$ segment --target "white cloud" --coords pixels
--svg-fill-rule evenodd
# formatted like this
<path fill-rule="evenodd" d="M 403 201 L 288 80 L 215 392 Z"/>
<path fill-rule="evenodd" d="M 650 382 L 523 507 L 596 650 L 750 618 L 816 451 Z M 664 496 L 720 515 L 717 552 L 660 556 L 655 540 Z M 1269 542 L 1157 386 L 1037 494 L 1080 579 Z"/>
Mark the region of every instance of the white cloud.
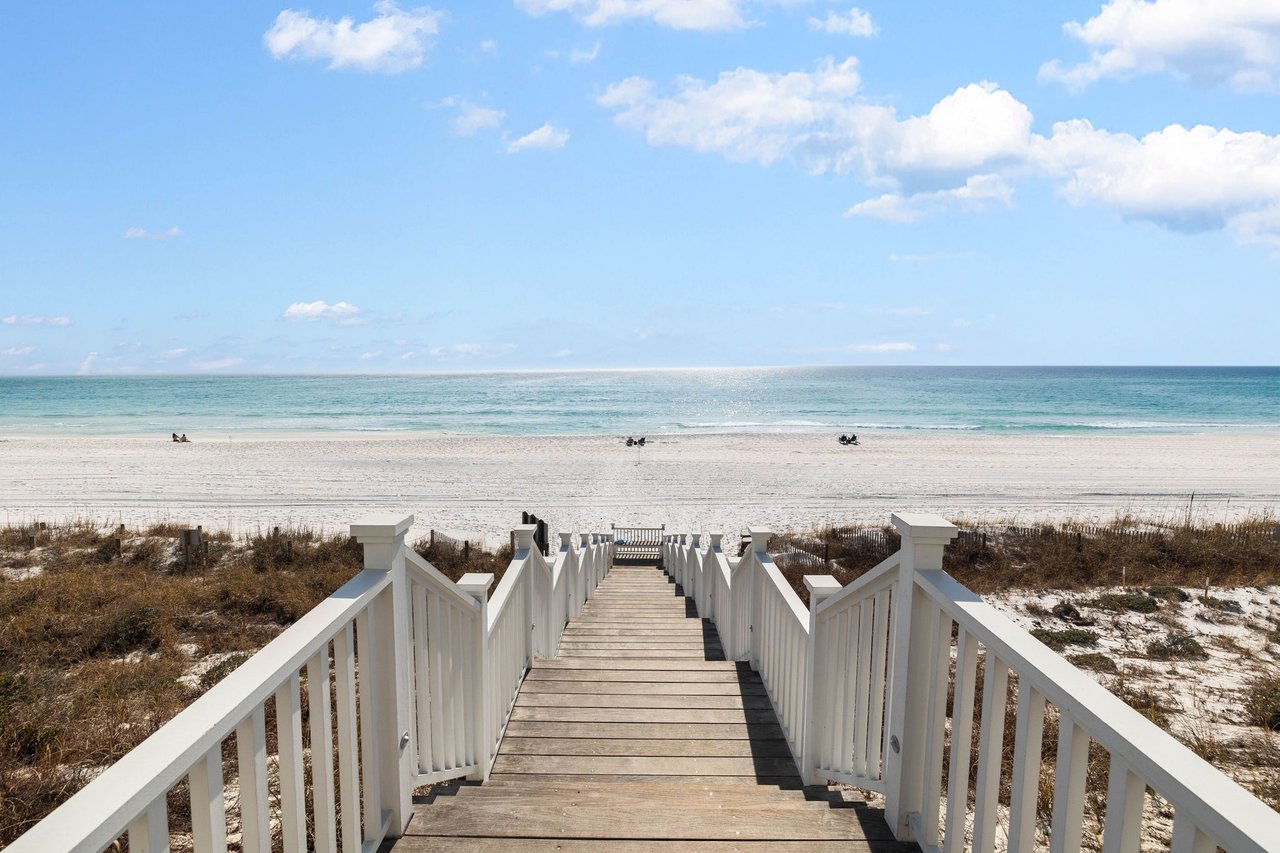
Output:
<path fill-rule="evenodd" d="M 814 174 L 852 174 L 881 193 L 851 206 L 846 214 L 906 223 L 949 210 L 976 212 L 1013 204 L 1015 181 L 1043 175 L 1063 182 L 1064 196 L 1074 204 L 1095 203 L 1114 208 L 1126 216 L 1182 231 L 1228 229 L 1241 243 L 1260 243 L 1280 249 L 1280 136 L 1200 126 L 1189 129 L 1177 124 L 1139 138 L 1095 128 L 1084 119 L 1055 124 L 1049 137 L 1031 133 L 1032 112 L 1009 93 L 990 83 L 969 84 L 942 98 L 924 115 L 899 119 L 893 108 L 869 103 L 861 94 L 856 59 L 838 63 L 827 57 L 811 72 L 772 73 L 743 68 L 721 73 L 713 82 L 680 77 L 671 94 L 660 94 L 652 81 L 634 76 L 609 86 L 597 102 L 614 112 L 615 124 L 644 134 L 650 145 L 679 147 L 763 166 L 786 160 Z"/>
<path fill-rule="evenodd" d="M 98 353 L 95 351 L 88 354 L 79 365 L 77 369 L 77 375 L 89 375 L 98 356 Z"/>
<path fill-rule="evenodd" d="M 481 51 L 487 54 L 493 54 L 497 52 L 498 46 L 497 42 L 492 39 L 486 39 L 480 43 L 480 47 Z"/>
<path fill-rule="evenodd" d="M 857 211 L 908 220 L 946 206 L 972 207 L 1007 198 L 1008 188 L 989 176 L 998 169 L 1024 161 L 1031 141 L 1031 111 L 1007 92 L 990 83 L 970 84 L 941 99 L 926 115 L 899 120 L 892 107 L 868 103 L 860 94 L 861 81 L 855 57 L 838 63 L 827 57 L 811 72 L 769 73 L 745 68 L 723 73 L 712 83 L 689 77 L 678 79 L 674 95 L 658 96 L 653 82 L 635 76 L 608 87 L 598 103 L 614 111 L 617 125 L 644 133 L 650 145 L 682 147 L 723 156 L 732 161 L 768 164 L 787 159 L 812 173 L 854 173 L 870 186 L 884 186 L 892 195 Z M 919 193 L 933 193 L 915 202 L 903 198 Z"/>
<path fill-rule="evenodd" d="M 463 101 L 456 116 L 451 120 L 451 127 L 456 135 L 466 137 L 472 136 L 483 130 L 496 128 L 500 126 L 506 115 L 503 111 L 480 106 L 467 101 Z"/>
<path fill-rule="evenodd" d="M 185 355 L 190 351 L 186 348 L 174 348 L 165 353 L 165 358 L 179 358 Z"/>
<path fill-rule="evenodd" d="M 381 0 L 374 5 L 376 14 L 372 19 L 358 24 L 348 16 L 336 21 L 314 18 L 308 12 L 289 9 L 280 12 L 271 28 L 264 35 L 264 41 L 269 52 L 276 58 L 297 58 L 327 61 L 330 69 L 353 68 L 365 71 L 397 73 L 421 66 L 431 37 L 438 33 L 443 14 L 426 7 L 403 10 L 390 0 Z"/>
<path fill-rule="evenodd" d="M 516 153 L 528 150 L 549 150 L 562 148 L 571 137 L 567 130 L 560 129 L 548 122 L 530 133 L 511 142 L 508 146 L 508 153 Z"/>
<path fill-rule="evenodd" d="M 917 349 L 915 344 L 907 342 L 888 342 L 886 343 L 868 343 L 851 345 L 845 348 L 846 351 L 862 353 L 882 353 L 911 352 Z"/>
<path fill-rule="evenodd" d="M 196 361 L 192 363 L 193 367 L 201 371 L 212 371 L 223 370 L 240 365 L 245 359 L 232 357 L 219 359 Z"/>
<path fill-rule="evenodd" d="M 743 0 L 516 0 L 516 5 L 528 13 L 538 15 L 554 12 L 568 12 L 590 28 L 639 20 L 647 20 L 673 29 L 709 31 L 738 29 L 749 25 L 743 10 Z"/>
<path fill-rule="evenodd" d="M 570 64 L 580 64 L 593 62 L 598 58 L 601 48 L 601 42 L 597 41 L 591 49 L 575 49 L 570 52 L 568 57 Z"/>
<path fill-rule="evenodd" d="M 336 320 L 344 324 L 350 324 L 354 321 L 363 320 L 358 316 L 362 310 L 354 305 L 345 301 L 341 301 L 331 304 L 321 300 L 308 303 L 300 302 L 291 304 L 283 313 L 283 319 L 297 322 L 323 319 Z"/>
<path fill-rule="evenodd" d="M 566 348 L 558 351 L 553 355 L 554 358 L 561 359 L 569 357 L 573 355 L 573 350 Z"/>
<path fill-rule="evenodd" d="M 0 323 L 8 325 L 66 327 L 73 325 L 71 318 L 65 315 L 51 316 L 29 314 L 21 316 L 14 314 L 0 318 Z"/>
<path fill-rule="evenodd" d="M 1072 204 L 1097 203 L 1114 208 L 1129 218 L 1147 220 L 1177 231 L 1195 232 L 1227 228 L 1242 242 L 1263 243 L 1280 248 L 1280 137 L 1257 132 L 1241 133 L 1204 126 L 1188 128 L 1175 124 L 1140 138 L 1095 128 L 1087 120 L 1077 120 L 1054 125 L 1052 136 L 1037 146 L 1037 164 L 1043 171 L 1065 177 L 1064 194 Z"/>
<path fill-rule="evenodd" d="M 1238 90 L 1274 90 L 1280 77 L 1280 5 L 1271 0 L 1109 0 L 1094 17 L 1082 23 L 1070 22 L 1062 27 L 1067 35 L 1091 49 L 1090 59 L 1069 67 L 1056 58 L 1040 68 L 1039 79 L 1058 81 L 1077 91 L 1105 78 L 1127 78 L 1141 74 L 1163 73 L 1209 85 L 1225 85 Z"/>
<path fill-rule="evenodd" d="M 362 360 L 368 360 L 376 358 L 382 355 L 382 351 L 367 351 L 361 354 L 359 358 Z"/>
<path fill-rule="evenodd" d="M 20 357 L 28 355 L 35 351 L 35 347 L 28 345 L 18 347 L 14 346 L 6 347 L 4 350 L 0 351 L 0 355 L 12 357 Z"/>
<path fill-rule="evenodd" d="M 858 203 L 846 211 L 846 216 L 864 216 L 899 223 L 911 223 L 928 216 L 952 209 L 980 212 L 994 205 L 1013 206 L 1013 190 L 1000 175 L 991 174 L 970 176 L 963 187 L 905 195 L 890 193 Z"/>
<path fill-rule="evenodd" d="M 162 241 L 174 239 L 183 235 L 183 231 L 179 227 L 175 226 L 162 231 L 150 231 L 144 228 L 138 227 L 129 227 L 124 233 L 123 237 L 126 239 L 141 239 L 157 241 Z"/>
<path fill-rule="evenodd" d="M 812 30 L 825 32 L 829 34 L 868 37 L 873 35 L 878 31 L 871 19 L 870 14 L 854 6 L 846 13 L 830 11 L 824 19 L 813 17 L 808 17 L 808 26 Z"/>

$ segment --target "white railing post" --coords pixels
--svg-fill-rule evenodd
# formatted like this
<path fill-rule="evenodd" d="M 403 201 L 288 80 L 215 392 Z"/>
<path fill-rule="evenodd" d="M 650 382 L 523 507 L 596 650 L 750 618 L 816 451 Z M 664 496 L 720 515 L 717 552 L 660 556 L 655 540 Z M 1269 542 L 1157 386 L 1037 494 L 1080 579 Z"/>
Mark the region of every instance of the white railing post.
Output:
<path fill-rule="evenodd" d="M 711 601 L 710 610 L 728 660 L 733 660 L 731 645 L 731 624 L 725 617 L 725 611 L 729 611 L 728 602 L 720 602 L 718 592 L 720 579 L 719 557 L 722 553 L 722 532 L 708 532 L 708 547 L 704 560 L 704 577 L 709 578 Z"/>
<path fill-rule="evenodd" d="M 350 526 L 350 534 L 363 545 L 364 569 L 389 572 L 391 579 L 389 590 L 373 602 L 370 622 L 375 634 L 374 712 L 377 729 L 381 734 L 376 765 L 379 771 L 380 808 L 384 816 L 390 812 L 389 831 L 390 837 L 400 837 L 412 816 L 411 805 L 412 774 L 416 772 L 414 751 L 410 750 L 412 710 L 409 614 L 409 594 L 405 568 L 404 539 L 414 520 L 412 515 L 382 514 L 366 518 Z"/>
<path fill-rule="evenodd" d="M 750 616 L 746 638 L 747 648 L 746 653 L 752 669 L 758 671 L 760 664 L 760 648 L 757 638 L 760 632 L 757 627 L 761 625 L 761 594 L 757 588 L 761 581 L 758 570 L 760 564 L 759 555 L 767 554 L 767 544 L 772 534 L 771 529 L 760 527 L 749 527 L 748 531 L 750 538 L 749 551 L 740 559 L 749 561 L 747 575 L 743 578 L 745 589 L 741 592 L 747 596 L 747 612 Z"/>
<path fill-rule="evenodd" d="M 567 572 L 568 576 L 565 582 L 566 610 L 567 619 L 571 619 L 577 616 L 578 589 L 579 585 L 572 546 L 572 533 L 566 532 L 559 532 L 559 554 L 564 555 L 563 562 L 563 571 Z"/>
<path fill-rule="evenodd" d="M 801 775 L 805 785 L 815 785 L 825 781 L 816 775 L 818 763 L 819 731 L 828 732 L 833 721 L 819 719 L 819 713 L 815 697 L 820 689 L 816 681 L 818 646 L 817 608 L 820 603 L 842 589 L 842 585 L 831 575 L 806 575 L 803 579 L 809 594 L 809 629 L 806 647 L 804 708 L 806 717 L 804 728 L 805 736 L 803 745 Z M 853 710 L 837 704 L 836 713 L 848 714 Z M 838 653 L 836 649 L 825 649 L 828 654 Z"/>
<path fill-rule="evenodd" d="M 594 568 L 592 560 L 592 554 L 589 544 L 590 533 L 580 533 L 579 547 L 581 551 L 581 562 L 580 573 L 584 580 L 585 591 L 584 600 L 594 597 L 595 592 L 594 573 Z"/>
<path fill-rule="evenodd" d="M 537 655 L 548 657 L 549 653 L 545 627 L 551 623 L 550 604 L 550 591 L 544 577 L 535 568 L 533 554 L 536 547 L 534 542 L 537 526 L 533 524 L 516 525 L 511 531 L 515 549 L 513 560 L 518 560 L 523 553 L 526 564 L 524 572 L 528 573 L 529 593 L 526 600 L 527 611 L 525 624 L 530 636 L 529 648 Z"/>
<path fill-rule="evenodd" d="M 899 579 L 893 592 L 892 635 L 888 720 L 889 749 L 885 756 L 885 819 L 898 841 L 912 840 L 911 815 L 920 813 L 923 805 L 925 763 L 928 740 L 926 730 L 928 712 L 931 632 L 927 621 L 930 604 L 924 594 L 916 594 L 915 572 L 942 569 L 944 547 L 959 534 L 957 528 L 939 516 L 914 513 L 894 513 L 891 521 L 901 534 Z"/>
<path fill-rule="evenodd" d="M 690 533 L 689 538 L 689 545 L 685 563 L 687 572 L 692 578 L 695 592 L 694 599 L 699 618 L 706 618 L 705 603 L 704 577 L 701 562 L 699 558 L 700 542 L 701 533 Z"/>
<path fill-rule="evenodd" d="M 488 593 L 495 580 L 493 573 L 466 573 L 456 583 L 461 592 L 472 597 L 479 606 L 476 622 L 478 629 L 475 633 L 472 654 L 465 656 L 471 658 L 474 681 L 471 686 L 471 694 L 464 703 L 465 712 L 471 715 L 476 724 L 474 728 L 476 741 L 473 745 L 478 768 L 466 778 L 482 782 L 488 778 L 493 740 L 491 729 L 491 706 L 493 701 L 488 670 L 489 659 L 488 638 Z"/>

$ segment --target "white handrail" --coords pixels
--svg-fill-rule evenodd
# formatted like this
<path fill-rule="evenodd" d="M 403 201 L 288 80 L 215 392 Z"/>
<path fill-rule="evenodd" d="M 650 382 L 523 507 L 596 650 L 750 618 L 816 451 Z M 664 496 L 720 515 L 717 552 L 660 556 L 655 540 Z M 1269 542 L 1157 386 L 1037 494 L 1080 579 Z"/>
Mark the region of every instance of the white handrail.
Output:
<path fill-rule="evenodd" d="M 1142 785 L 1151 787 L 1174 807 L 1176 824 L 1189 826 L 1212 843 L 1229 851 L 1273 852 L 1280 841 L 1280 815 L 1038 640 L 942 570 L 916 572 L 916 586 L 985 648 L 988 661 L 997 660 L 1019 679 L 1019 705 L 1034 696 L 1057 707 L 1061 714 L 1110 754 L 1113 768 L 1118 763 Z M 1034 765 L 1021 768 L 1030 778 L 1038 778 L 1039 749 L 1021 757 Z M 1073 768 L 1056 768 L 1060 780 Z M 1108 807 L 1120 804 L 1108 796 Z"/>
<path fill-rule="evenodd" d="M 160 845 L 157 833 L 168 837 L 168 819 L 164 814 L 165 794 L 185 776 L 193 776 L 192 790 L 207 798 L 197 805 L 209 816 L 209 799 L 221 799 L 221 743 L 235 733 L 241 754 L 261 769 L 255 780 L 241 768 L 241 799 L 248 816 L 243 825 L 248 840 L 271 841 L 261 835 L 266 826 L 265 750 L 262 706 L 280 690 L 296 696 L 298 670 L 319 659 L 328 667 L 328 645 L 335 640 L 348 652 L 352 623 L 391 588 L 392 576 L 386 571 L 366 569 L 350 580 L 166 724 L 7 847 L 14 853 L 48 853 L 52 850 L 83 850 L 96 853 L 127 831 L 134 844 Z M 345 698 L 339 677 L 339 703 L 355 697 L 355 685 L 350 684 Z M 345 824 L 358 830 L 360 815 L 347 812 Z M 207 820 L 206 833 L 212 838 L 223 828 Z M 366 834 L 364 845 L 380 843 L 381 833 Z M 343 653 L 334 654 L 339 667 L 343 665 Z M 293 815 L 283 816 L 287 827 Z"/>

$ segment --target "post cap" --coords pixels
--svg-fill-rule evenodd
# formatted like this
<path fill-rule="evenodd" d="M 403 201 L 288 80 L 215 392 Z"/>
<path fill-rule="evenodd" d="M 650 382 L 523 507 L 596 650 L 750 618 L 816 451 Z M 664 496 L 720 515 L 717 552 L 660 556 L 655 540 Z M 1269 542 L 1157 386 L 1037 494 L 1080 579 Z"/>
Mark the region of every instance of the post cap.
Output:
<path fill-rule="evenodd" d="M 580 547 L 587 547 L 589 544 L 589 534 L 585 533 L 580 533 Z"/>
<path fill-rule="evenodd" d="M 527 550 L 533 548 L 533 539 L 538 526 L 534 524 L 521 524 L 513 527 L 512 531 L 515 538 L 515 546 L 516 550 Z"/>
<path fill-rule="evenodd" d="M 904 538 L 910 538 L 913 542 L 925 544 L 929 543 L 945 545 L 958 535 L 958 528 L 942 517 L 933 514 L 904 512 L 891 514 L 892 524 Z"/>
<path fill-rule="evenodd" d="M 804 575 L 803 581 L 810 594 L 811 601 L 819 601 L 839 591 L 843 588 L 839 581 L 829 575 Z"/>
<path fill-rule="evenodd" d="M 710 546 L 713 550 L 721 548 L 721 542 L 723 535 L 721 532 L 711 532 L 708 534 L 710 541 Z"/>
<path fill-rule="evenodd" d="M 573 533 L 568 532 L 559 532 L 560 542 L 561 547 L 564 548 L 570 547 Z"/>
<path fill-rule="evenodd" d="M 690 534 L 691 540 L 690 544 L 696 548 L 700 547 L 700 543 L 701 533 L 694 533 Z"/>
<path fill-rule="evenodd" d="M 770 529 L 763 527 L 749 527 L 748 532 L 751 538 L 752 550 L 758 553 L 766 553 L 768 541 L 772 534 Z"/>
<path fill-rule="evenodd" d="M 350 525 L 350 535 L 362 542 L 367 542 L 383 540 L 390 540 L 407 533 L 414 521 L 414 515 L 405 516 L 399 513 L 381 513 L 367 516 Z"/>
<path fill-rule="evenodd" d="M 455 583 L 461 591 L 481 601 L 486 600 L 488 592 L 494 581 L 495 576 L 491 573 L 466 573 Z"/>

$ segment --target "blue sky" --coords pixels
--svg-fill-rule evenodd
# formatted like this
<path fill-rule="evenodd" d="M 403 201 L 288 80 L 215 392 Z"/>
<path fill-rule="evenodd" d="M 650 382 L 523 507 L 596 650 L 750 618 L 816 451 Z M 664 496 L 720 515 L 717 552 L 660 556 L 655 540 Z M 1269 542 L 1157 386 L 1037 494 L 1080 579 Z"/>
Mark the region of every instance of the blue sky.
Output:
<path fill-rule="evenodd" d="M 426 6 L 345 2 L 282 3 L 45 3 L 7 8 L 0 52 L 0 373 L 360 372 L 800 364 L 1277 364 L 1280 348 L 1280 10 L 1274 2 L 1176 0 L 1040 3 L 833 3 L 820 0 L 517 0 Z"/>

